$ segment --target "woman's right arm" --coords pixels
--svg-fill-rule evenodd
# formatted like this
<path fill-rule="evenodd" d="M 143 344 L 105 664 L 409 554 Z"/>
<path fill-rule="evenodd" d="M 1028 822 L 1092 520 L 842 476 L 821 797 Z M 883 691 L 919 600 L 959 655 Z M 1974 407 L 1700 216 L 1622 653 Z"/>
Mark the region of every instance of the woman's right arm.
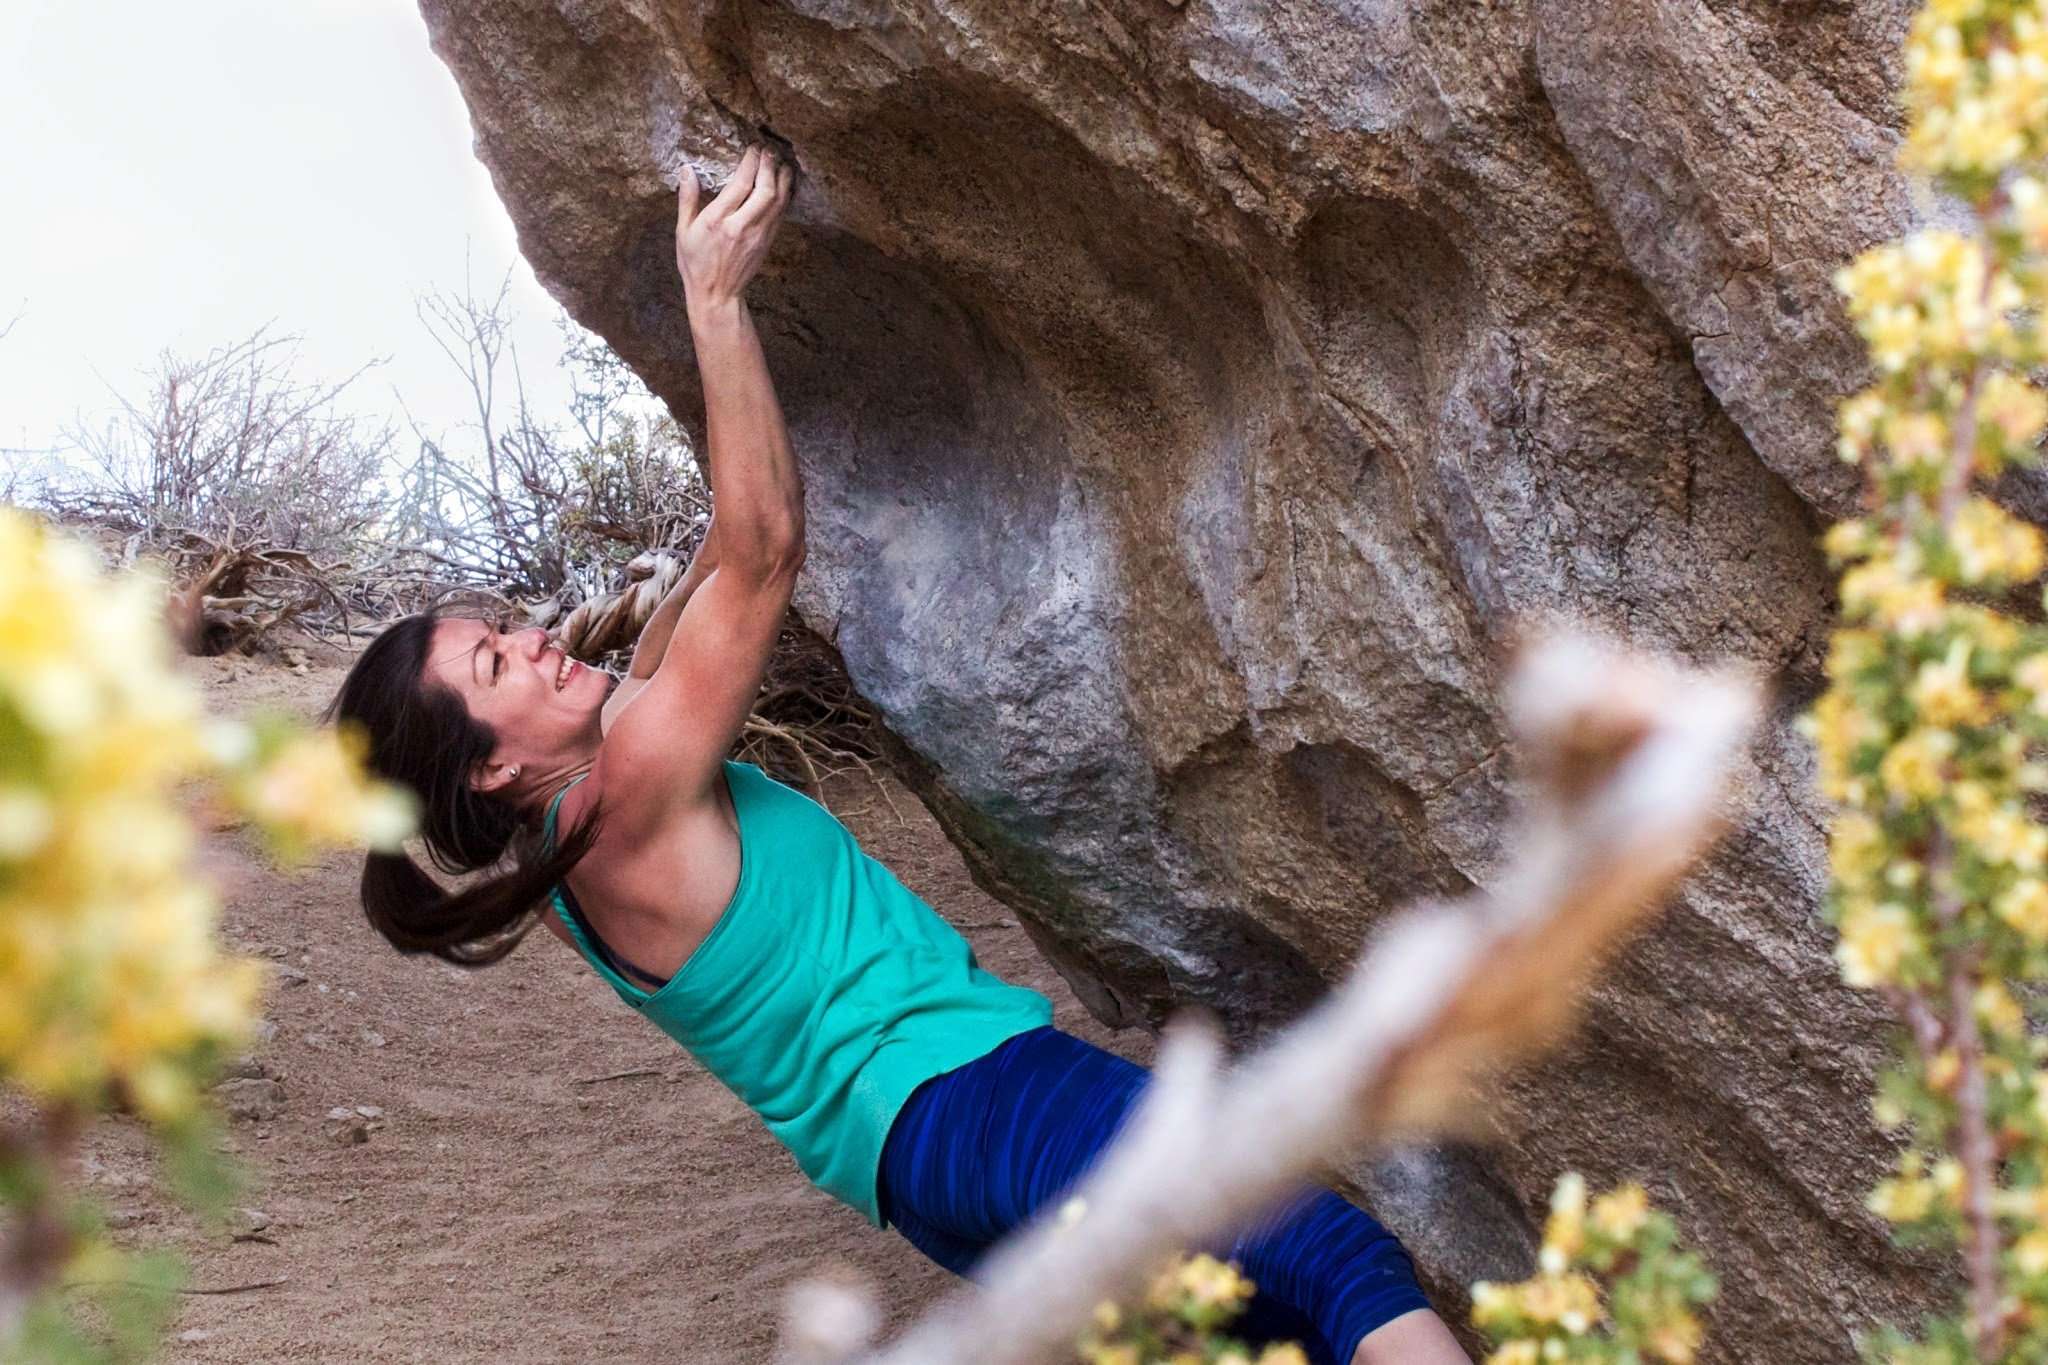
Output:
<path fill-rule="evenodd" d="M 683 605 L 661 660 L 630 707 L 620 710 L 602 751 L 609 787 L 629 801 L 611 803 L 615 812 L 630 804 L 654 813 L 707 798 L 759 691 L 804 555 L 803 488 L 788 433 L 744 294 L 771 241 L 790 191 L 791 172 L 758 149 L 750 149 L 724 191 L 700 210 L 693 176 L 686 170 L 679 198 L 677 253 L 705 400 L 707 461 L 718 529 L 715 562 Z"/>

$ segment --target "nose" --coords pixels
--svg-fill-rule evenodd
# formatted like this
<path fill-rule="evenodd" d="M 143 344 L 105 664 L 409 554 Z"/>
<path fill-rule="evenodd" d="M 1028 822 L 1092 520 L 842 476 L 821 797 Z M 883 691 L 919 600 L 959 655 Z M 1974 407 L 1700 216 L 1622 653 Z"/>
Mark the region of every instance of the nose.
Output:
<path fill-rule="evenodd" d="M 520 632 L 523 650 L 529 659 L 538 660 L 550 645 L 545 629 L 536 626 Z"/>

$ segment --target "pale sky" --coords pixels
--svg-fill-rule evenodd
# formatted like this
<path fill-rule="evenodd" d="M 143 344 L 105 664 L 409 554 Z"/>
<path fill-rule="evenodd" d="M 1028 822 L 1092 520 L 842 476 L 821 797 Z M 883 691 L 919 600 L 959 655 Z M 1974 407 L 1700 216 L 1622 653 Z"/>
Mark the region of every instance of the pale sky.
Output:
<path fill-rule="evenodd" d="M 521 360 L 538 401 L 561 402 L 555 306 L 517 256 L 513 229 L 473 153 L 467 117 L 451 76 L 433 54 L 413 0 L 0 0 L 0 324 L 22 315 L 0 346 L 0 448 L 54 446 L 62 428 L 111 406 L 107 386 L 140 393 L 140 372 L 165 347 L 198 352 L 240 338 L 265 321 L 302 336 L 300 378 L 336 380 L 378 356 L 390 359 L 351 390 L 356 411 L 396 414 L 395 389 L 427 424 L 445 429 L 465 419 L 466 391 L 414 317 L 416 292 L 462 285 L 467 248 L 479 290 L 493 288 L 512 264 Z"/>

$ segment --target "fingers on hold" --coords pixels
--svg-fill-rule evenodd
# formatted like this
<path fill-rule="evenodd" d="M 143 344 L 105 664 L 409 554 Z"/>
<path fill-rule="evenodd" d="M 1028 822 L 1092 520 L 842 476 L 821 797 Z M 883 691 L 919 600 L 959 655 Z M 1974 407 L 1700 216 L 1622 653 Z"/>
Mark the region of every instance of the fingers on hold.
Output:
<path fill-rule="evenodd" d="M 730 179 L 698 212 L 702 193 L 692 168 L 685 164 L 678 186 L 678 231 L 700 218 L 706 227 L 721 225 L 737 233 L 767 211 L 778 210 L 786 203 L 793 188 L 794 168 L 771 147 L 756 143 L 746 148 Z"/>
<path fill-rule="evenodd" d="M 780 158 L 774 148 L 764 145 L 758 149 L 760 153 L 757 165 L 755 184 L 749 197 L 764 192 L 772 194 L 776 177 L 780 164 Z"/>
<path fill-rule="evenodd" d="M 745 151 L 731 179 L 720 193 L 719 200 L 725 204 L 724 212 L 729 212 L 751 194 L 761 162 L 761 149 L 757 146 L 749 146 Z"/>
<path fill-rule="evenodd" d="M 745 202 L 731 214 L 727 224 L 735 233 L 751 229 L 764 218 L 779 210 L 782 200 L 783 170 L 779 158 L 770 153 L 764 153 L 760 171 Z"/>

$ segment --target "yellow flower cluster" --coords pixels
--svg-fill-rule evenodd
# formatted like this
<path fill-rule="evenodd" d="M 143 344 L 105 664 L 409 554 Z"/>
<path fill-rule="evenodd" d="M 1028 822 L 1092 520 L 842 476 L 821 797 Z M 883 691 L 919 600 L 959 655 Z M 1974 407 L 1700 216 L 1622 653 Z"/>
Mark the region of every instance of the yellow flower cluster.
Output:
<path fill-rule="evenodd" d="M 2033 463 L 2048 417 L 2048 398 L 2025 375 L 2048 358 L 2041 326 L 2048 285 L 2048 5 L 2042 0 L 1929 0 L 1912 24 L 1907 46 L 1905 166 L 1930 175 L 1975 212 L 1972 230 L 1929 230 L 1867 252 L 1836 276 L 1878 378 L 1840 406 L 1838 453 L 1865 469 L 1871 492 L 1868 515 L 1832 528 L 1823 547 L 1840 566 L 1844 625 L 1829 655 L 1829 688 L 1808 717 L 1824 792 L 1837 808 L 1830 841 L 1830 913 L 1840 933 L 1835 957 L 1849 985 L 1884 990 L 1912 1022 L 1874 1108 L 1879 1122 L 1906 1137 L 1895 1172 L 1871 1190 L 1868 1206 L 1887 1221 L 1969 1249 L 1969 1308 L 1915 1342 L 1888 1330 L 1865 1343 L 1867 1357 L 1899 1365 L 1967 1360 L 2048 1360 L 2048 1042 L 2031 1027 L 2027 1009 L 2048 977 L 2048 830 L 2035 818 L 2048 778 L 2048 632 L 2009 611 L 2007 595 L 2038 580 L 2048 562 L 2043 533 L 1976 491 L 2014 464 Z M 1964 1217 L 1981 1196 L 1996 1218 Z M 1966 1166 L 1959 1152 L 1994 1153 Z"/>
<path fill-rule="evenodd" d="M 1139 1310 L 1130 1314 L 1109 1300 L 1096 1306 L 1092 1331 L 1079 1343 L 1079 1359 L 1086 1365 L 1308 1365 L 1307 1355 L 1295 1343 L 1270 1344 L 1257 1352 L 1217 1333 L 1217 1329 L 1241 1312 L 1256 1288 L 1235 1266 L 1205 1253 L 1175 1258 L 1151 1278 Z"/>
<path fill-rule="evenodd" d="M 165 1118 L 182 1112 L 193 1094 L 187 1062 L 197 1050 L 236 1039 L 246 1025 L 259 981 L 254 965 L 222 960 L 212 940 L 214 904 L 189 873 L 193 836 L 168 799 L 171 784 L 203 764 L 199 703 L 192 687 L 172 670 L 161 618 L 163 587 L 140 575 L 108 580 L 88 548 L 50 535 L 23 515 L 0 509 L 0 1074 L 36 1096 L 97 1106 L 108 1087 L 117 1083 L 143 1111 Z"/>
<path fill-rule="evenodd" d="M 1872 1211 L 1889 1221 L 1902 1224 L 1915 1223 L 1925 1219 L 1935 1210 L 1939 1196 L 1938 1183 L 1925 1172 L 1925 1159 L 1920 1152 L 1908 1152 L 1901 1157 L 1898 1176 L 1878 1183 L 1866 1200 Z"/>
<path fill-rule="evenodd" d="M 1804 722 L 1815 744 L 1822 790 L 1840 808 L 1830 843 L 1834 915 L 1840 934 L 1837 956 L 1847 982 L 1862 988 L 1886 987 L 1923 981 L 1933 969 L 1931 916 L 1935 898 L 1954 894 L 1963 876 L 1997 918 L 2035 944 L 2048 944 L 2048 833 L 2027 810 L 2027 795 L 2041 785 L 2041 769 L 2012 725 L 2013 713 L 2048 714 L 2048 639 L 1984 606 L 1950 597 L 1950 587 L 1977 588 L 2029 581 L 2043 570 L 2040 533 L 1982 499 L 1957 499 L 1945 524 L 1909 496 L 1880 518 L 1843 523 L 1826 538 L 1831 555 L 1849 562 L 1842 585 L 1843 611 L 1851 623 L 1836 634 L 1828 663 L 1830 685 Z M 1943 885 L 1928 874 L 1926 823 L 1931 818 L 1944 833 Z"/>
<path fill-rule="evenodd" d="M 1911 368 L 1943 375 L 1962 372 L 1974 358 L 1989 355 L 2020 359 L 2022 336 L 2011 315 L 2025 299 L 2020 283 L 1990 258 L 1979 240 L 1945 229 L 1928 229 L 1899 242 L 1871 249 L 1836 274 L 1835 281 L 1880 373 L 1893 374 Z M 1909 439 L 1909 453 L 1899 457 L 1916 462 L 1937 460 L 1947 439 L 1938 415 L 1910 410 L 1871 414 L 1858 410 L 1857 425 Z"/>
<path fill-rule="evenodd" d="M 2038 529 L 2015 518 L 1984 498 L 1965 500 L 1948 523 L 1948 547 L 1955 557 L 1957 580 L 1968 586 L 1996 586 L 2030 582 L 2041 574 L 2044 560 L 2043 537 Z"/>
<path fill-rule="evenodd" d="M 1982 468 L 1990 475 L 2002 471 L 2007 453 L 2032 450 L 2048 423 L 2048 396 L 2026 381 L 2006 371 L 1996 371 L 1981 380 L 1976 402 L 1977 417 L 1981 425 L 1977 451 Z M 2048 198 L 2043 199 L 2043 208 L 2048 210 Z M 2048 215 L 2044 215 L 2043 225 L 2048 228 Z"/>
<path fill-rule="evenodd" d="M 1922 173 L 1971 181 L 1992 178 L 2015 163 L 2038 158 L 2043 151 L 2042 128 L 2048 124 L 2048 15 L 2032 0 L 1934 0 L 1917 15 L 1908 37 L 1906 101 L 1912 118 L 1902 161 Z M 1993 31 L 2003 40 L 1994 44 L 1986 40 Z"/>
<path fill-rule="evenodd" d="M 368 744 L 355 729 L 329 728 L 305 731 L 276 722 L 253 726 L 214 727 L 214 753 L 235 763 L 228 787 L 237 804 L 261 821 L 274 849 L 289 860 L 300 856 L 312 845 L 362 845 L 383 849 L 395 849 L 416 825 L 416 800 L 394 785 L 364 781 Z"/>
<path fill-rule="evenodd" d="M 1675 1229 L 1668 1218 L 1653 1211 L 1644 1188 L 1630 1183 L 1589 1201 L 1586 1183 L 1578 1174 L 1566 1174 L 1555 1186 L 1535 1277 L 1510 1286 L 1481 1281 L 1472 1287 L 1473 1324 L 1500 1342 L 1484 1365 L 1533 1365 L 1561 1361 L 1604 1363 L 1660 1361 L 1668 1365 L 1691 1365 L 1704 1336 L 1696 1311 L 1715 1297 L 1715 1282 L 1694 1257 L 1677 1248 Z M 1598 1276 L 1612 1281 L 1604 1296 Z"/>
<path fill-rule="evenodd" d="M 206 1057 L 232 1045 L 246 1030 L 260 983 L 256 964 L 226 959 L 215 945 L 215 899 L 193 873 L 194 834 L 172 798 L 176 783 L 219 766 L 194 686 L 176 671 L 163 618 L 164 586 L 145 574 L 103 575 L 93 552 L 11 509 L 0 508 L 0 1081 L 42 1103 L 96 1109 L 117 1094 L 154 1119 L 177 1119 L 190 1111 Z M 323 832 L 338 831 L 336 811 L 375 809 L 380 838 L 403 835 L 385 794 L 367 791 L 361 774 L 317 751 L 293 751 L 283 780 L 250 769 L 260 800 L 289 792 L 293 814 Z"/>
<path fill-rule="evenodd" d="M 1223 1262 L 1206 1252 L 1173 1263 L 1155 1276 L 1147 1291 L 1146 1302 L 1151 1307 L 1169 1310 L 1186 1303 L 1205 1308 L 1241 1309 L 1255 1291 L 1253 1283 L 1242 1275 L 1235 1263 Z"/>
<path fill-rule="evenodd" d="M 1872 904 L 1857 901 L 1841 916 L 1836 957 L 1846 983 L 1859 988 L 1874 988 L 1903 979 L 1908 962 L 1916 961 L 1927 950 L 1916 919 L 1904 906 L 1894 903 Z"/>
<path fill-rule="evenodd" d="M 1924 636 L 1946 620 L 1947 595 L 1943 584 L 1925 574 L 1924 558 L 1917 547 L 1909 544 L 1850 568 L 1842 577 L 1841 592 L 1844 611 L 1851 620 L 1867 621 L 1899 636 L 1914 637 Z"/>

